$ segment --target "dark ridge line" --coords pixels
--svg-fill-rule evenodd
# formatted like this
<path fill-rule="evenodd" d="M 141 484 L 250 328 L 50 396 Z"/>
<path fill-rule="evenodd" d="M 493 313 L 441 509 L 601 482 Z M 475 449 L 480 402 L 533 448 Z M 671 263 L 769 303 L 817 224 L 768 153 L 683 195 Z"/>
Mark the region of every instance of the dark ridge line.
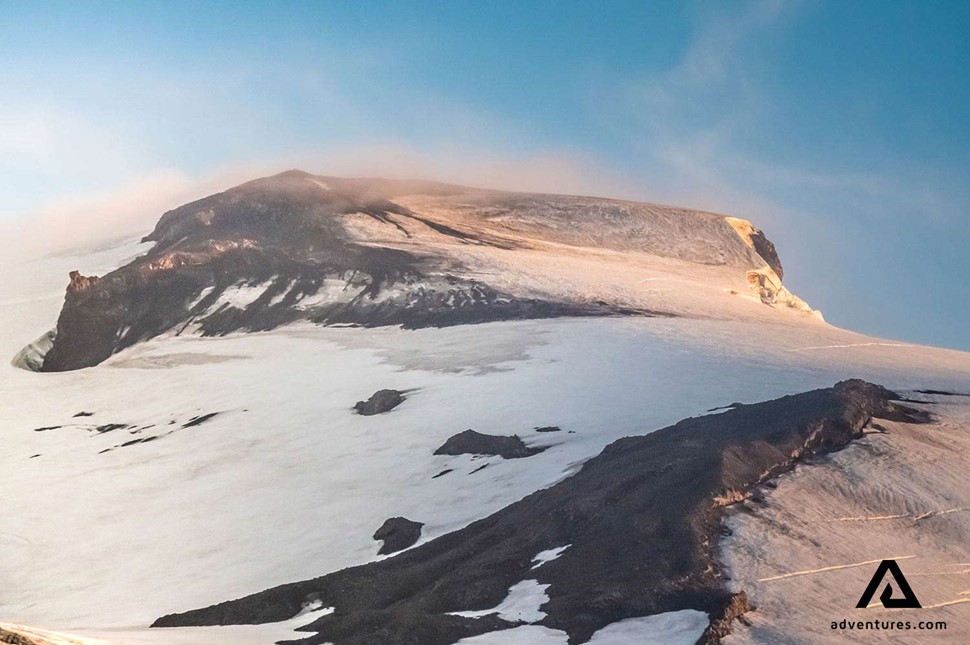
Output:
<path fill-rule="evenodd" d="M 705 611 L 712 620 L 699 643 L 714 645 L 730 630 L 731 623 L 750 608 L 744 593 L 732 594 L 726 587 L 719 554 L 724 507 L 745 502 L 759 487 L 802 462 L 810 463 L 857 440 L 874 417 L 917 423 L 930 421 L 930 414 L 895 402 L 899 396 L 879 386 L 853 379 L 834 386 L 683 421 L 646 435 L 622 438 L 610 444 L 572 475 L 459 530 L 434 539 L 385 560 L 352 567 L 300 582 L 290 583 L 217 605 L 159 618 L 152 627 L 253 624 L 291 619 L 310 601 L 337 608 L 299 630 L 311 633 L 304 639 L 284 643 L 355 645 L 449 645 L 463 638 L 517 626 L 494 615 L 469 620 L 448 612 L 494 608 L 506 597 L 509 587 L 528 578 L 549 585 L 541 626 L 566 631 L 571 645 L 586 642 L 596 631 L 620 620 L 686 609 Z M 573 545 L 559 557 L 532 571 L 536 553 L 564 544 Z"/>

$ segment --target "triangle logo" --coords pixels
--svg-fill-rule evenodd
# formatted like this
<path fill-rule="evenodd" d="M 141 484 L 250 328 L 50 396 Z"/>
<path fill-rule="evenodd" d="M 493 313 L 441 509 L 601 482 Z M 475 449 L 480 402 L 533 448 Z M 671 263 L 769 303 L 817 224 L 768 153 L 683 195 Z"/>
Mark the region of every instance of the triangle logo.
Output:
<path fill-rule="evenodd" d="M 887 573 L 891 575 L 903 597 L 893 598 L 894 589 L 892 583 L 888 582 L 878 598 L 884 608 L 921 608 L 921 604 L 903 574 L 899 566 L 895 560 L 883 560 L 878 566 L 866 589 L 857 603 L 855 608 L 867 608 L 880 584 L 885 578 Z"/>

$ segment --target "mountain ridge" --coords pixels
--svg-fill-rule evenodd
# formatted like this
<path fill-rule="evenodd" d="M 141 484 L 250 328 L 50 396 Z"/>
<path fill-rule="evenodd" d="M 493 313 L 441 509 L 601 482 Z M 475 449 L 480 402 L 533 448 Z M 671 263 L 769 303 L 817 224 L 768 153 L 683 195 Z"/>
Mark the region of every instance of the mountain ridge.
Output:
<path fill-rule="evenodd" d="M 164 333 L 220 335 L 236 331 L 265 331 L 297 320 L 366 326 L 399 325 L 411 328 L 558 316 L 677 315 L 716 317 L 724 307 L 710 292 L 714 290 L 805 313 L 812 310 L 783 287 L 781 261 L 771 241 L 748 221 L 701 211 L 608 199 L 474 189 L 438 182 L 324 177 L 293 170 L 244 183 L 166 212 L 143 241 L 155 244 L 146 254 L 99 278 L 72 273 L 50 348 L 35 347 L 24 362 L 45 371 L 63 371 L 95 365 L 128 346 Z M 618 290 L 607 270 L 626 271 L 634 265 L 644 279 Z M 660 298 L 656 288 L 640 286 L 652 281 L 666 281 Z M 705 294 L 679 287 L 693 281 Z"/>

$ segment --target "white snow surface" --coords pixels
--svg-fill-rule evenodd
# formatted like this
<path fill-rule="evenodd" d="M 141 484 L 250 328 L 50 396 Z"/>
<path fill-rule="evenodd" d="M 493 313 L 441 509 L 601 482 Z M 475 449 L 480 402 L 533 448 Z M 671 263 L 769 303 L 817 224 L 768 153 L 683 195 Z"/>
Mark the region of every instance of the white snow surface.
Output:
<path fill-rule="evenodd" d="M 521 581 L 510 587 L 507 597 L 494 608 L 482 610 L 450 612 L 454 615 L 470 618 L 479 618 L 497 613 L 499 618 L 514 623 L 520 622 L 533 623 L 540 621 L 547 615 L 541 611 L 541 606 L 550 600 L 545 591 L 550 584 L 541 584 L 536 580 L 530 579 Z"/>
<path fill-rule="evenodd" d="M 210 307 L 210 311 L 216 311 L 226 306 L 238 309 L 245 309 L 265 293 L 267 289 L 271 287 L 275 279 L 275 277 L 260 283 L 254 284 L 244 283 L 233 285 L 225 289 L 220 295 L 216 302 Z"/>
<path fill-rule="evenodd" d="M 462 639 L 455 645 L 567 645 L 568 639 L 566 633 L 562 631 L 536 625 L 525 625 L 514 628 L 487 633 L 472 637 Z"/>
<path fill-rule="evenodd" d="M 589 641 L 587 645 L 694 645 L 707 627 L 709 620 L 706 613 L 695 610 L 682 610 L 649 616 L 627 619 L 619 621 L 597 631 Z"/>
<path fill-rule="evenodd" d="M 918 397 L 933 402 L 924 407 L 937 415 L 934 423 L 916 425 L 877 420 L 884 433 L 872 427 L 864 438 L 812 467 L 799 467 L 777 479 L 777 489 L 762 492 L 768 503 L 754 513 L 730 513 L 725 522 L 733 533 L 721 542 L 722 555 L 734 589 L 744 589 L 756 609 L 746 615 L 749 624 L 736 625 L 724 645 L 756 645 L 770 643 L 839 645 L 846 643 L 970 643 L 970 478 L 970 399 L 966 396 L 922 396 Z M 877 598 L 886 586 L 883 582 L 865 610 L 855 607 L 882 559 L 895 559 L 921 604 L 921 609 L 885 609 Z M 841 628 L 841 621 L 910 621 L 913 630 Z M 916 630 L 919 622 L 946 621 L 946 629 Z"/>
<path fill-rule="evenodd" d="M 540 552 L 532 559 L 535 563 L 531 569 L 535 569 L 550 561 L 557 559 L 563 552 L 572 545 L 568 544 L 566 545 L 546 550 Z"/>
<path fill-rule="evenodd" d="M 570 475 L 615 438 L 649 432 L 732 401 L 757 402 L 859 376 L 893 388 L 970 389 L 970 354 L 874 339 L 815 322 L 803 324 L 768 314 L 766 321 L 659 318 L 522 321 L 425 330 L 324 328 L 304 322 L 270 332 L 219 337 L 164 336 L 128 348 L 97 367 L 51 375 L 18 369 L 6 361 L 55 323 L 69 269 L 100 274 L 146 248 L 132 242 L 94 253 L 51 257 L 6 267 L 0 295 L 0 421 L 0 581 L 0 619 L 118 643 L 216 644 L 220 629 L 147 631 L 146 626 L 163 614 L 195 608 L 377 559 L 378 544 L 370 536 L 388 517 L 405 516 L 424 523 L 422 542 L 450 532 Z M 550 448 L 528 459 L 490 459 L 490 468 L 469 474 L 484 461 L 431 454 L 450 436 L 468 428 L 491 434 L 518 434 L 529 444 Z M 386 414 L 366 418 L 352 413 L 352 404 L 383 388 L 411 390 L 405 403 Z M 233 643 L 268 643 L 266 626 L 233 631 Z M 204 424 L 182 429 L 188 419 L 211 412 L 220 413 Z M 92 428 L 111 422 L 131 426 L 100 434 Z M 558 424 L 563 432 L 538 435 L 532 428 Z M 159 439 L 119 448 L 124 441 L 155 436 Z M 528 636 L 554 631 L 533 625 Z"/>
<path fill-rule="evenodd" d="M 89 631 L 83 636 L 73 633 L 69 634 L 40 629 L 30 626 L 0 622 L 0 627 L 29 637 L 40 645 L 170 645 L 174 643 L 181 645 L 239 645 L 243 643 L 264 643 L 269 644 L 282 639 L 294 639 L 305 637 L 305 633 L 295 631 L 299 627 L 332 612 L 333 607 L 302 613 L 287 621 L 257 625 L 224 626 L 199 628 L 176 628 L 161 630 L 134 629 L 122 628 Z"/>
<path fill-rule="evenodd" d="M 695 610 L 683 610 L 643 617 L 626 619 L 612 624 L 595 632 L 587 644 L 592 645 L 694 645 L 707 626 L 709 620 L 706 613 Z M 528 625 L 511 629 L 492 632 L 458 641 L 458 645 L 567 645 L 568 639 L 566 632 L 535 625 Z"/>

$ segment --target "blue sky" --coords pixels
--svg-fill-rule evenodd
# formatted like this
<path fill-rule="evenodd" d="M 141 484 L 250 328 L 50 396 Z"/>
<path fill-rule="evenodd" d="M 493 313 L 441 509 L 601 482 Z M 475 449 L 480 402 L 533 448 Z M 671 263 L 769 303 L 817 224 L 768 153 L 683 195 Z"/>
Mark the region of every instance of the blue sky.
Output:
<path fill-rule="evenodd" d="M 291 165 L 318 172 L 430 177 L 496 187 L 596 194 L 693 206 L 750 218 L 776 242 L 786 266 L 786 284 L 838 325 L 881 336 L 969 349 L 970 207 L 970 3 L 948 2 L 558 2 L 274 2 L 270 3 L 0 2 L 0 218 L 9 221 L 59 213 L 73 224 L 133 211 L 150 222 L 193 190 L 212 190 Z"/>

